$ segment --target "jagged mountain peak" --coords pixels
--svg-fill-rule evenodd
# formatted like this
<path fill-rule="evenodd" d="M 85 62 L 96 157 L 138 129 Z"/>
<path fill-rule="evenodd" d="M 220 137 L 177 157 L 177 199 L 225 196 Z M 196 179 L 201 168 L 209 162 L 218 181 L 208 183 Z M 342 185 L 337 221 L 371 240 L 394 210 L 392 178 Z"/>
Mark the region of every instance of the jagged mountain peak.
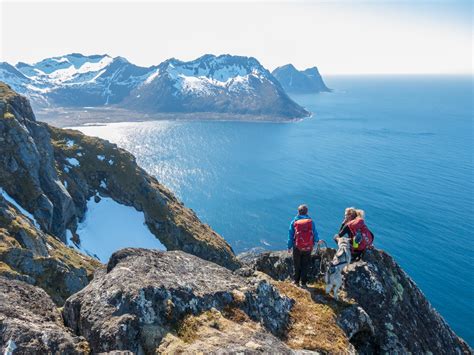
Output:
<path fill-rule="evenodd" d="M 196 59 L 187 62 L 172 58 L 161 63 L 157 68 L 125 101 L 126 106 L 140 111 L 184 113 L 211 112 L 240 115 L 269 116 L 280 119 L 307 117 L 309 113 L 290 99 L 270 72 L 266 69 L 253 57 L 234 56 L 226 54 L 218 56 L 207 54 Z"/>
<path fill-rule="evenodd" d="M 190 61 L 183 61 L 173 58 L 166 60 L 157 67 L 163 72 L 167 72 L 175 76 L 185 76 L 204 77 L 211 78 L 218 81 L 225 82 L 232 78 L 239 76 L 243 76 L 259 72 L 263 73 L 268 72 L 254 57 L 234 56 L 228 54 L 218 55 L 206 54 L 198 58 Z"/>
<path fill-rule="evenodd" d="M 53 73 L 59 70 L 71 69 L 82 70 L 83 72 L 88 71 L 96 71 L 109 64 L 114 59 L 107 55 L 84 55 L 77 53 L 72 53 L 66 55 L 47 58 L 32 64 L 18 63 L 16 67 L 28 77 L 49 76 L 53 75 Z"/>
<path fill-rule="evenodd" d="M 117 103 L 127 96 L 131 90 L 144 81 L 155 67 L 146 68 L 133 65 L 124 57 L 112 57 L 107 54 L 100 54 L 86 55 L 79 53 L 72 53 L 61 56 L 47 58 L 32 64 L 20 62 L 15 67 L 11 66 L 8 71 L 0 69 L 0 80 L 10 83 L 15 90 L 31 98 L 34 104 L 40 106 L 97 106 Z M 21 73 L 21 77 L 14 72 L 12 68 Z"/>

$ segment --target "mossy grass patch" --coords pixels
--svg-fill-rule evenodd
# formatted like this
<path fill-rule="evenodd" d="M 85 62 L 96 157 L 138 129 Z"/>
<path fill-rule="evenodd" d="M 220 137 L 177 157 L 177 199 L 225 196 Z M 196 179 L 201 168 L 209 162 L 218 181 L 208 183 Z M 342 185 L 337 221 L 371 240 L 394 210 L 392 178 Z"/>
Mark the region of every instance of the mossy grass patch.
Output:
<path fill-rule="evenodd" d="M 330 306 L 330 302 L 324 303 L 318 301 L 319 297 L 317 297 L 321 290 L 319 284 L 310 285 L 305 289 L 298 287 L 287 281 L 275 282 L 275 285 L 282 295 L 292 298 L 295 302 L 290 314 L 290 324 L 285 341 L 290 348 L 297 350 L 303 349 L 335 354 L 343 354 L 347 353 L 350 346 L 349 340 L 343 331 L 337 324 L 337 307 Z M 341 307 L 347 307 L 343 304 Z"/>

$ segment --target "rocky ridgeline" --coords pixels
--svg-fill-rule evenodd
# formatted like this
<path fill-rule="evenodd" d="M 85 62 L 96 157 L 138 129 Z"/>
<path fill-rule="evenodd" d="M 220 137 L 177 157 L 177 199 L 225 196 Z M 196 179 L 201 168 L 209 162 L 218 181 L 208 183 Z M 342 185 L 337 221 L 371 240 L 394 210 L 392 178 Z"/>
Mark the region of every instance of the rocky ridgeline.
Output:
<path fill-rule="evenodd" d="M 6 192 L 12 196 L 34 216 L 43 230 L 63 238 L 67 227 L 75 223 L 75 210 L 74 203 L 64 186 L 60 183 L 55 167 L 54 153 L 47 126 L 36 121 L 32 110 L 27 99 L 10 90 L 8 86 L 0 83 L 0 185 Z"/>
<path fill-rule="evenodd" d="M 337 302 L 324 294 L 324 287 L 320 281 L 322 261 L 330 260 L 335 250 L 327 249 L 313 256 L 310 273 L 311 283 L 307 290 L 291 285 L 292 264 L 290 256 L 284 252 L 245 253 L 236 258 L 228 244 L 186 208 L 166 189 L 137 166 L 132 155 L 103 140 L 88 137 L 74 131 L 60 130 L 36 121 L 27 101 L 4 85 L 0 85 L 0 185 L 5 192 L 0 194 L 0 350 L 5 354 L 75 354 L 131 352 L 141 354 L 188 352 L 215 353 L 407 353 L 429 353 L 472 354 L 472 349 L 450 329 L 413 282 L 386 252 L 373 250 L 361 261 L 351 264 L 345 272 L 341 299 Z M 70 230 L 77 244 L 76 224 L 84 215 L 87 200 L 97 194 L 111 197 L 116 201 L 144 212 L 148 227 L 170 251 L 165 252 L 129 248 L 115 252 L 106 266 L 66 245 L 66 230 Z M 76 159 L 81 163 L 71 167 L 71 159 Z"/>

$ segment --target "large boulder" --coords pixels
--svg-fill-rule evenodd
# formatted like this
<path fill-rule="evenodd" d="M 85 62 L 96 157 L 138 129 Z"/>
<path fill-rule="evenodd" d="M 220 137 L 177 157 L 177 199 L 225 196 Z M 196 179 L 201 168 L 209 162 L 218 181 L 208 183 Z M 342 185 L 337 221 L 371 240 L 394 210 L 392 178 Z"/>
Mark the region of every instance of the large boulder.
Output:
<path fill-rule="evenodd" d="M 83 335 L 89 342 L 93 352 L 100 352 L 118 350 L 127 350 L 139 353 L 153 353 L 160 345 L 165 336 L 177 329 L 188 315 L 198 315 L 214 308 L 219 311 L 238 309 L 269 332 L 277 336 L 284 335 L 289 319 L 289 314 L 293 301 L 281 295 L 269 282 L 261 278 L 240 276 L 225 268 L 181 251 L 163 252 L 141 249 L 127 248 L 114 253 L 107 266 L 106 272 L 96 276 L 88 286 L 68 299 L 65 304 L 63 313 L 66 324 L 78 334 Z"/>
<path fill-rule="evenodd" d="M 75 336 L 63 325 L 60 313 L 48 295 L 41 289 L 17 280 L 10 280 L 0 276 L 0 350 L 2 354 L 89 354 L 89 347 L 84 338 Z"/>

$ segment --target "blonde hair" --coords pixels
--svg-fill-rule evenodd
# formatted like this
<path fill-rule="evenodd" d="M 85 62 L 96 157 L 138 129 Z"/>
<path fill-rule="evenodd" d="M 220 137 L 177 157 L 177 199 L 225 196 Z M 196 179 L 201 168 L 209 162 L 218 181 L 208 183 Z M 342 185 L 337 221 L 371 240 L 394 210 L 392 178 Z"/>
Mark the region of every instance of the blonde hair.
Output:
<path fill-rule="evenodd" d="M 356 212 L 358 217 L 363 218 L 361 219 L 365 219 L 365 211 L 361 209 L 357 209 Z"/>

